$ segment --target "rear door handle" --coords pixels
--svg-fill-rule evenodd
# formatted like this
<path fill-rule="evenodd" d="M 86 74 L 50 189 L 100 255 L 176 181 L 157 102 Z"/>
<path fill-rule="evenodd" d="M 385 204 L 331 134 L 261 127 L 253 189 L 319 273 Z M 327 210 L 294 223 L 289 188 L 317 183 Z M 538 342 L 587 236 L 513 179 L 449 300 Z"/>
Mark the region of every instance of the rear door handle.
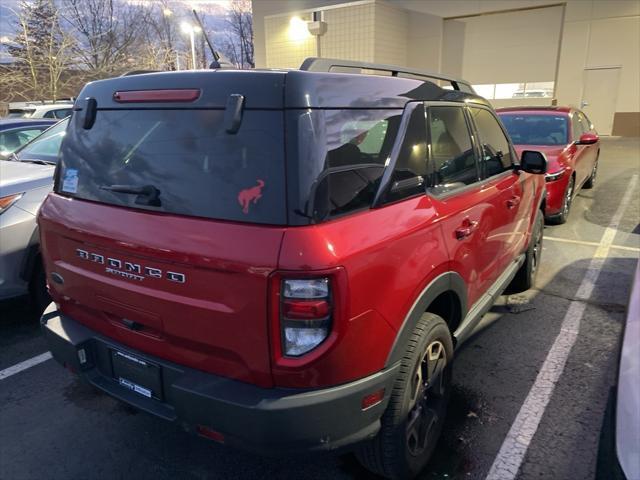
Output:
<path fill-rule="evenodd" d="M 519 205 L 521 198 L 516 196 L 514 196 L 506 201 L 506 204 L 509 209 L 513 208 Z"/>
<path fill-rule="evenodd" d="M 469 219 L 465 219 L 462 225 L 455 230 L 456 239 L 460 240 L 470 236 L 478 227 L 478 221 L 470 221 Z"/>

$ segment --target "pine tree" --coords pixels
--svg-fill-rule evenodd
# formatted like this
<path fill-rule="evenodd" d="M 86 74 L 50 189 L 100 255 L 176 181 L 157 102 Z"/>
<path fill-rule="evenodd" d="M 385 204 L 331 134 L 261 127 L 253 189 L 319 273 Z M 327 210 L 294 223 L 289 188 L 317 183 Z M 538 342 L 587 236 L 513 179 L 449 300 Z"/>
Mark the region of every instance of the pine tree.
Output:
<path fill-rule="evenodd" d="M 7 50 L 10 55 L 16 60 L 16 83 L 21 91 L 20 96 L 34 100 L 54 100 L 58 97 L 63 85 L 62 75 L 71 63 L 70 50 L 74 42 L 74 38 L 62 29 L 59 20 L 59 12 L 53 0 L 23 0 L 20 5 L 16 23 L 14 42 Z"/>
<path fill-rule="evenodd" d="M 37 0 L 33 2 L 23 0 L 20 5 L 20 14 L 16 28 L 17 33 L 14 39 L 15 44 L 8 48 L 8 53 L 18 60 L 41 60 L 46 58 L 53 52 L 57 52 L 60 48 L 62 33 L 59 25 L 57 9 L 52 0 Z"/>

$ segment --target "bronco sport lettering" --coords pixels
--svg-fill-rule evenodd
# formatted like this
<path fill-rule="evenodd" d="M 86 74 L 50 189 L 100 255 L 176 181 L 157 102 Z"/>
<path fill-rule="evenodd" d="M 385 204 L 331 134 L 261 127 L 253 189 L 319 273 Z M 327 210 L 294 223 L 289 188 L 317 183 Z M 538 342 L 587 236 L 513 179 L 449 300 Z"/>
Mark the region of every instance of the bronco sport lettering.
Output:
<path fill-rule="evenodd" d="M 170 281 L 180 283 L 185 283 L 186 279 L 185 274 L 170 271 L 164 272 L 158 268 L 142 266 L 140 264 L 109 257 L 107 256 L 105 272 L 133 280 L 143 281 L 145 277 L 156 278 L 164 278 Z M 95 253 L 80 249 L 76 249 L 76 254 L 79 258 L 99 264 L 105 264 L 105 257 Z M 119 269 L 124 268 L 124 271 Z"/>

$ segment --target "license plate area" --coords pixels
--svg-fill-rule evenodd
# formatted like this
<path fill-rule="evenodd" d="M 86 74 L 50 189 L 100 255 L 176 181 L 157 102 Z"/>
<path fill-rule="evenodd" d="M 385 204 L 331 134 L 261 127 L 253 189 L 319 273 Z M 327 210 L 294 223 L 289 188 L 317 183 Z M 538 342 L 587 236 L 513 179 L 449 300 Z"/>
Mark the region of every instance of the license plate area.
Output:
<path fill-rule="evenodd" d="M 162 396 L 161 367 L 157 365 L 130 354 L 116 350 L 111 350 L 111 355 L 114 379 L 123 387 L 145 397 L 161 400 Z"/>

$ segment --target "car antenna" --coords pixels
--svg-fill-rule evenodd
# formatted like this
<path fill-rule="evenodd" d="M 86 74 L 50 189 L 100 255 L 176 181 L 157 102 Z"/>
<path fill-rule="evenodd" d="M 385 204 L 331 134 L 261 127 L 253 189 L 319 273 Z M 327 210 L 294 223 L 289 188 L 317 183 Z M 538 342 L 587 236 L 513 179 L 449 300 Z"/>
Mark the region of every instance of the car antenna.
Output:
<path fill-rule="evenodd" d="M 191 10 L 199 26 L 211 52 L 213 57 L 213 61 L 211 63 L 209 67 L 211 69 L 222 68 L 220 61 L 220 56 L 214 48 L 207 34 L 203 24 L 197 13 L 195 9 Z"/>

